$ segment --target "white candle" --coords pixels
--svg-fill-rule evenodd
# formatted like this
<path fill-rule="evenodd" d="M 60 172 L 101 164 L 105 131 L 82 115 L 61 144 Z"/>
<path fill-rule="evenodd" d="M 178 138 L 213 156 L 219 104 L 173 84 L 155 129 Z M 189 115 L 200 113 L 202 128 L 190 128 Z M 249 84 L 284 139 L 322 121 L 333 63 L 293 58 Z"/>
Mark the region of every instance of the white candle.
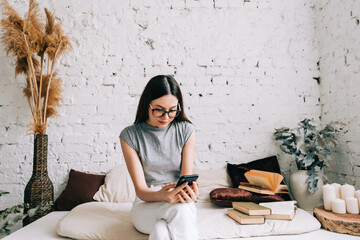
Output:
<path fill-rule="evenodd" d="M 355 214 L 359 214 L 359 210 L 358 199 L 354 197 L 348 197 L 346 200 L 346 209 L 348 213 Z"/>
<path fill-rule="evenodd" d="M 341 197 L 343 200 L 347 200 L 345 199 L 349 197 L 354 197 L 355 195 L 355 187 L 351 185 L 347 184 L 341 186 Z"/>
<path fill-rule="evenodd" d="M 337 199 L 339 198 L 332 200 L 332 212 L 340 214 L 342 214 L 346 213 L 345 201 L 342 199 Z"/>
<path fill-rule="evenodd" d="M 336 196 L 336 198 L 339 198 L 340 200 L 341 196 L 341 185 L 337 183 L 332 183 L 331 186 L 332 184 L 335 188 Z"/>
<path fill-rule="evenodd" d="M 360 195 L 360 190 L 356 190 L 355 192 L 355 196 L 357 199 Z"/>
<path fill-rule="evenodd" d="M 356 190 L 358 191 L 355 191 L 355 196 L 358 200 L 359 211 L 360 209 L 360 190 Z"/>
<path fill-rule="evenodd" d="M 323 193 L 324 207 L 325 209 L 331 211 L 332 209 L 332 200 L 336 199 L 337 197 L 336 198 L 335 186 L 327 184 L 325 185 L 323 185 L 322 189 Z"/>

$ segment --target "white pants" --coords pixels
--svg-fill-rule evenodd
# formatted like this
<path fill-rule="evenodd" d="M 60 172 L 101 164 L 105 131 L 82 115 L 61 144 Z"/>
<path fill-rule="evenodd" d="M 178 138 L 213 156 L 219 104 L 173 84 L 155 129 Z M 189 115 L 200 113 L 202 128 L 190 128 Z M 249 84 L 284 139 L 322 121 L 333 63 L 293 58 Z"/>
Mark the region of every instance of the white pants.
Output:
<path fill-rule="evenodd" d="M 131 210 L 131 214 L 134 226 L 139 231 L 146 234 L 150 234 L 149 240 L 170 240 L 168 239 L 177 240 L 194 240 L 198 239 L 196 217 L 196 208 L 194 202 L 173 204 L 166 202 L 145 202 L 136 197 Z"/>

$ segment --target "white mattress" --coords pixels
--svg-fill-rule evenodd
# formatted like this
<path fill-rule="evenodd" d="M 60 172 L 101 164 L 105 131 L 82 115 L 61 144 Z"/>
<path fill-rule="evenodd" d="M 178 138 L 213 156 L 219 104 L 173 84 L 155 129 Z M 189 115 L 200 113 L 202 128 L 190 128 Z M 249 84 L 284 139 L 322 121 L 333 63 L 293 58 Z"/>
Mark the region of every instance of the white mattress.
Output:
<path fill-rule="evenodd" d="M 49 240 L 58 239 L 70 239 L 59 236 L 56 232 L 57 226 L 60 219 L 69 212 L 52 212 L 46 216 L 24 227 L 2 239 L 5 240 L 14 240 L 12 239 L 22 240 L 26 239 L 27 240 L 40 240 L 45 239 Z M 302 234 L 296 235 L 289 235 L 269 236 L 261 237 L 241 238 L 237 238 L 243 240 L 287 240 L 304 240 L 302 239 L 311 240 L 320 240 L 324 239 L 329 240 L 359 240 L 360 237 L 344 234 L 335 233 L 320 229 L 320 230 Z M 118 238 L 121 239 L 121 237 Z"/>

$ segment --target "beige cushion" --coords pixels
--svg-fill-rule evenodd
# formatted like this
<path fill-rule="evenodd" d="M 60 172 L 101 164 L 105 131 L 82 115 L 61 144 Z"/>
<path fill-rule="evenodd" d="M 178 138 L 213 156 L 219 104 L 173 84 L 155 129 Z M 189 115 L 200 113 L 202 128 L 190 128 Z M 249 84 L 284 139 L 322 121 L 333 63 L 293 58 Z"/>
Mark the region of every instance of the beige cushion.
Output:
<path fill-rule="evenodd" d="M 218 188 L 223 188 L 230 187 L 230 181 L 227 174 L 226 169 L 227 168 L 221 168 L 217 169 L 197 169 L 193 172 L 199 174 L 199 178 L 197 181 L 199 184 L 199 195 L 197 199 L 198 202 L 210 202 L 210 193 L 213 189 Z"/>
<path fill-rule="evenodd" d="M 106 175 L 104 184 L 98 190 L 93 197 L 94 200 L 101 202 L 132 202 L 135 198 L 136 194 L 133 185 L 132 181 L 125 165 L 120 165 L 111 169 Z M 226 172 L 226 168 L 220 168 L 218 169 L 197 169 L 193 172 L 199 174 L 199 178 L 197 182 L 199 183 L 199 191 L 198 202 L 210 202 L 210 193 L 214 188 L 230 187 L 230 181 Z"/>
<path fill-rule="evenodd" d="M 316 218 L 306 211 L 298 208 L 292 221 L 280 220 L 274 220 L 266 219 L 264 224 L 246 225 L 241 225 L 225 214 L 229 208 L 219 207 L 211 203 L 200 203 L 196 206 L 198 211 L 197 218 L 198 230 L 200 239 L 210 239 L 217 238 L 221 239 L 223 238 L 227 239 L 241 237 L 250 237 L 261 236 L 276 235 L 299 234 L 320 229 L 321 225 Z"/>
<path fill-rule="evenodd" d="M 136 196 L 135 190 L 130 176 L 127 170 L 126 165 L 120 165 L 113 168 L 106 174 L 104 183 L 95 194 L 93 197 L 94 200 L 101 202 L 114 202 L 118 203 L 125 202 L 133 202 Z"/>
<path fill-rule="evenodd" d="M 77 239 L 105 239 L 109 240 L 114 239 L 148 239 L 148 236 L 140 233 L 133 226 L 130 214 L 130 210 L 132 206 L 132 203 L 121 203 L 99 202 L 92 202 L 79 205 L 73 209 L 63 218 L 59 222 L 57 233 L 62 236 Z"/>

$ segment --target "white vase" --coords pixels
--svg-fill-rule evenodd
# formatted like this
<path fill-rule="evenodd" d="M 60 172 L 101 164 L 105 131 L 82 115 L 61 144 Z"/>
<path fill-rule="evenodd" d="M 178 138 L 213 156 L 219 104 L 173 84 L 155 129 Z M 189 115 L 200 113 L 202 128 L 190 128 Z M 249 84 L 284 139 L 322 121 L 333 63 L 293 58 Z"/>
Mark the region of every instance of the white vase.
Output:
<path fill-rule="evenodd" d="M 298 170 L 298 171 L 290 175 L 290 190 L 292 195 L 298 203 L 299 207 L 303 209 L 308 211 L 312 211 L 314 208 L 318 206 L 322 196 L 322 191 L 323 181 L 321 177 L 318 177 L 317 190 L 314 194 L 310 194 L 307 189 L 308 185 L 306 181 L 308 177 L 308 170 Z"/>

